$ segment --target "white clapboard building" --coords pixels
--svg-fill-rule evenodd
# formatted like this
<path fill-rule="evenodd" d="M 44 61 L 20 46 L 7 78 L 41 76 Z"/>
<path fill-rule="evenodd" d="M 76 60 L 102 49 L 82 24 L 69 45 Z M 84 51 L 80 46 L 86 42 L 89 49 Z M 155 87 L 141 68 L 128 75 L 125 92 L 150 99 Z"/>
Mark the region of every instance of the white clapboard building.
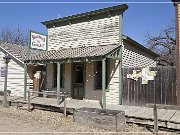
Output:
<path fill-rule="evenodd" d="M 24 61 L 28 65 L 46 65 L 46 90 L 62 91 L 66 91 L 69 93 L 69 97 L 73 99 L 86 100 L 95 100 L 101 102 L 105 107 L 105 104 L 121 104 L 123 88 L 122 83 L 122 67 L 152 67 L 156 66 L 157 55 L 127 36 L 122 35 L 122 26 L 123 14 L 129 7 L 125 4 L 115 6 L 79 14 L 69 16 L 43 22 L 42 23 L 48 28 L 48 42 L 47 51 L 42 52 L 32 55 L 32 59 Z M 9 90 L 14 87 L 14 93 L 23 93 L 23 67 L 14 62 L 10 70 L 14 70 L 21 73 L 17 79 L 17 83 L 18 89 L 15 88 L 16 85 L 9 86 Z M 12 82 L 8 84 L 14 84 L 15 79 L 11 79 Z M 0 87 L 3 88 L 3 81 L 1 81 Z M 32 75 L 32 71 L 27 71 Z M 5 49 L 5 45 L 1 48 Z M 4 55 L 2 51 L 1 57 Z M 2 59 L 0 62 L 3 63 Z"/>

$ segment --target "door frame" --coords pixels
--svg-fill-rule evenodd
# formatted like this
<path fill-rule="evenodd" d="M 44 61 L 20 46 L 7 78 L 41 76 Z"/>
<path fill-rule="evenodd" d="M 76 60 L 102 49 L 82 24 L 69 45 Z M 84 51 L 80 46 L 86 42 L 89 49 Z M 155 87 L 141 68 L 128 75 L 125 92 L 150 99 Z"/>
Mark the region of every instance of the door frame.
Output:
<path fill-rule="evenodd" d="M 82 98 L 83 101 L 85 97 L 85 84 L 86 78 L 85 80 L 86 76 L 86 62 L 73 62 L 71 65 L 71 98 L 74 99 L 74 88 L 75 74 L 75 65 L 80 64 L 82 64 L 83 68 L 83 95 L 82 93 L 83 97 L 82 96 L 83 100 Z M 81 100 L 81 99 L 77 99 L 80 100 Z"/>

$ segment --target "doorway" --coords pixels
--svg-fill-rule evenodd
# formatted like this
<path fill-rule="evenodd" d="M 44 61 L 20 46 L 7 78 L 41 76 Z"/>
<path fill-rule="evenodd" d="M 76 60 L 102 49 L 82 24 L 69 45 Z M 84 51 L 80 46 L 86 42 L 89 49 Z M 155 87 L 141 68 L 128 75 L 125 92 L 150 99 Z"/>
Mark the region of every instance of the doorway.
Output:
<path fill-rule="evenodd" d="M 74 73 L 73 78 L 73 93 L 72 98 L 76 99 L 83 100 L 84 96 L 84 64 L 82 63 L 74 63 L 73 68 L 73 75 Z"/>

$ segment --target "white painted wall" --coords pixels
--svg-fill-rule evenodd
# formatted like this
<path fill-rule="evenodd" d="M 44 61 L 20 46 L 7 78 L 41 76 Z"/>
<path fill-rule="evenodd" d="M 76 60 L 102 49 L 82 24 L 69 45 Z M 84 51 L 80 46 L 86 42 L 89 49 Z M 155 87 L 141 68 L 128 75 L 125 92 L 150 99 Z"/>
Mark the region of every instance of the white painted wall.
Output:
<path fill-rule="evenodd" d="M 105 18 L 91 21 L 83 22 L 75 24 L 69 25 L 53 28 L 48 29 L 48 50 L 56 50 L 60 48 L 82 47 L 83 46 L 93 46 L 113 44 L 119 44 L 119 16 L 115 16 L 113 17 Z M 156 66 L 156 61 L 155 57 L 134 45 L 127 42 L 123 40 L 123 64 L 122 62 L 123 67 L 150 67 Z M 106 94 L 107 104 L 119 104 L 119 72 L 118 61 L 112 60 L 110 62 L 111 77 L 109 86 L 109 90 Z M 98 100 L 101 101 L 101 91 L 94 91 L 94 62 L 86 62 L 86 71 L 85 94 L 85 98 L 88 99 Z M 70 89 L 71 83 L 71 71 L 70 66 L 66 65 L 65 72 L 65 89 Z M 47 66 L 49 76 L 47 81 L 51 86 L 52 74 L 52 67 Z"/>
<path fill-rule="evenodd" d="M 156 65 L 156 57 L 151 55 L 135 45 L 128 42 L 124 40 L 123 41 L 123 55 L 122 53 L 123 58 L 122 63 L 122 67 L 155 67 Z M 109 90 L 110 91 L 106 92 L 106 100 L 107 104 L 119 104 L 119 61 L 117 60 L 111 60 L 110 62 L 111 80 L 110 78 Z"/>
<path fill-rule="evenodd" d="M 106 100 L 107 104 L 119 104 L 119 61 L 117 60 L 110 60 L 110 79 L 108 92 L 106 92 Z"/>
<path fill-rule="evenodd" d="M 8 71 L 7 86 L 7 90 L 10 90 L 11 92 L 11 96 L 23 96 L 24 88 L 24 68 L 19 65 L 12 59 L 11 60 L 8 65 Z M 2 52 L 0 52 L 0 67 L 5 67 L 5 64 L 3 59 L 4 55 L 4 53 Z M 0 76 L 0 91 L 4 91 L 4 80 L 5 78 Z M 29 79 L 28 79 L 28 82 L 33 82 Z M 29 76 L 27 77 L 29 78 Z"/>
<path fill-rule="evenodd" d="M 48 29 L 48 50 L 56 50 L 60 48 L 79 47 L 85 46 L 89 46 L 106 45 L 116 43 L 114 44 L 119 43 L 119 16 L 115 16 L 107 18 L 106 18 L 90 21 L 78 23 L 70 25 L 63 26 L 59 27 L 53 28 Z"/>

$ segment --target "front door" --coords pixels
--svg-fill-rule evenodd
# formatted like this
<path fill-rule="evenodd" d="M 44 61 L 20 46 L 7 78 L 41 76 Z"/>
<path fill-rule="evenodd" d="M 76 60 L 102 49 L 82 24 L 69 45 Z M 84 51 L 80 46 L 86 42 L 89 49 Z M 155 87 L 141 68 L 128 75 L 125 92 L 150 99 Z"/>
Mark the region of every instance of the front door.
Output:
<path fill-rule="evenodd" d="M 84 64 L 82 63 L 74 63 L 73 70 L 74 73 L 73 78 L 73 98 L 76 99 L 80 99 L 82 100 L 84 96 Z"/>

